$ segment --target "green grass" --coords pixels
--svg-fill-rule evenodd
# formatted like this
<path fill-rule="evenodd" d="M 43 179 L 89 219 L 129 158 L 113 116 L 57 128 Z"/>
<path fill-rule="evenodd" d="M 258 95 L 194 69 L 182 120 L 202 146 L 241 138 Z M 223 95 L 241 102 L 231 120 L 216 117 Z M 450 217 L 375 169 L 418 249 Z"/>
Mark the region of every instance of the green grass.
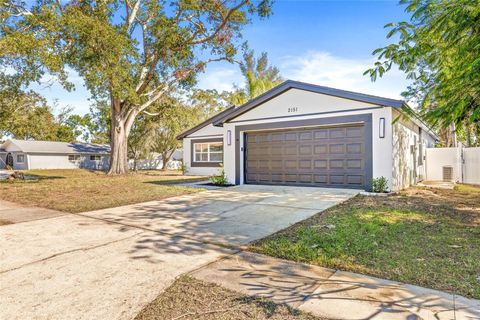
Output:
<path fill-rule="evenodd" d="M 331 268 L 346 270 L 457 293 L 469 297 L 480 298 L 480 281 L 476 279 L 480 274 L 480 188 L 460 185 L 456 190 L 437 190 L 411 189 L 401 194 L 384 198 L 374 198 L 359 196 L 256 243 L 251 247 L 252 251 L 290 260 L 305 262 Z"/>
<path fill-rule="evenodd" d="M 77 169 L 71 170 L 32 170 L 24 172 L 35 180 L 18 180 L 14 182 L 2 181 L 0 185 L 0 199 L 32 206 L 38 206 L 62 211 L 75 213 L 118 206 L 160 199 L 199 191 L 199 189 L 177 186 L 172 184 L 182 182 L 205 180 L 205 177 L 183 176 L 178 172 L 170 171 L 165 172 L 157 171 L 143 171 L 117 176 L 109 176 L 102 172 Z"/>

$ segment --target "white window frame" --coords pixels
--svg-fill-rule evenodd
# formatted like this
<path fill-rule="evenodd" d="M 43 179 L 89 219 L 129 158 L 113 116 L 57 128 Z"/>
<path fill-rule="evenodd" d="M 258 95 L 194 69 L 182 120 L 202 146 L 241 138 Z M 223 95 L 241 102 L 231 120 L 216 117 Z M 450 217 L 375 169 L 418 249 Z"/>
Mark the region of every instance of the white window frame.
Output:
<path fill-rule="evenodd" d="M 90 155 L 90 161 L 100 161 L 102 160 L 102 156 L 100 155 Z"/>
<path fill-rule="evenodd" d="M 193 145 L 193 150 L 194 152 L 193 157 L 193 161 L 196 163 L 222 163 L 223 161 L 223 155 L 224 149 L 223 142 L 221 141 L 214 141 L 210 142 L 195 142 Z M 205 152 L 197 152 L 197 148 L 195 147 L 198 145 L 207 145 L 207 151 Z M 220 151 L 211 151 L 211 145 L 218 145 L 216 144 L 221 144 L 222 150 Z M 212 161 L 210 156 L 212 155 L 210 154 L 221 154 L 221 160 L 219 161 L 216 160 Z M 201 160 L 197 160 L 197 154 L 207 154 L 207 161 Z"/>
<path fill-rule="evenodd" d="M 21 153 L 23 154 L 17 154 L 16 157 L 16 161 L 18 164 L 22 164 L 25 163 L 25 154 Z M 23 157 L 23 160 L 21 161 L 18 160 L 20 155 L 21 156 Z"/>
<path fill-rule="evenodd" d="M 69 154 L 68 156 L 68 160 L 71 162 L 76 162 L 80 161 L 80 155 L 78 154 Z M 73 157 L 73 159 L 70 159 L 70 157 Z"/>

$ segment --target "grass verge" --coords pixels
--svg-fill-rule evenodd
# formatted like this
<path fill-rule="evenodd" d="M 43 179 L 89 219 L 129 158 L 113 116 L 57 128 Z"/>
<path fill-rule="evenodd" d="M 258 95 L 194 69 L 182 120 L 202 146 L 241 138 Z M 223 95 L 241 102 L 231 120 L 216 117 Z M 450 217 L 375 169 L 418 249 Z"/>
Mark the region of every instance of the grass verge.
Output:
<path fill-rule="evenodd" d="M 142 310 L 134 320 L 152 320 L 156 319 L 161 320 L 170 319 L 181 320 L 191 319 L 214 320 L 249 320 L 253 319 L 288 320 L 318 320 L 323 319 L 299 311 L 291 308 L 285 305 L 279 305 L 267 300 L 243 295 L 224 288 L 215 284 L 208 283 L 186 276 L 182 276 L 175 283 Z"/>
<path fill-rule="evenodd" d="M 255 243 L 250 247 L 252 251 L 281 258 L 371 275 L 379 277 L 456 293 L 469 297 L 480 298 L 480 212 L 480 187 L 459 185 L 455 190 L 425 189 L 413 188 L 394 196 L 384 197 L 370 197 L 358 196 Z"/>
<path fill-rule="evenodd" d="M 74 213 L 106 208 L 160 199 L 199 191 L 199 189 L 172 185 L 175 183 L 205 180 L 205 177 L 183 176 L 177 172 L 145 171 L 117 176 L 109 176 L 103 172 L 78 169 L 70 170 L 34 170 L 26 171 L 25 174 L 35 179 L 26 181 L 17 180 L 13 182 L 4 181 L 0 183 L 0 199 L 30 206 L 36 206 Z"/>

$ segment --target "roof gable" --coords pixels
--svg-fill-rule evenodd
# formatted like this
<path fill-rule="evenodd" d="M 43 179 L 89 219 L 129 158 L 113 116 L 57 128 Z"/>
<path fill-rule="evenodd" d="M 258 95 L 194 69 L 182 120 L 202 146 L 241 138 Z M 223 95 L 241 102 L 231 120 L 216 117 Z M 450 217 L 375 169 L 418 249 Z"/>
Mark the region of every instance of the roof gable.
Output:
<path fill-rule="evenodd" d="M 258 106 L 266 102 L 291 89 L 297 89 L 346 99 L 383 106 L 398 108 L 404 107 L 405 101 L 386 98 L 370 95 L 337 89 L 295 81 L 287 80 L 278 86 L 251 100 L 241 106 L 236 108 L 231 112 L 213 121 L 213 124 L 217 126 L 221 126 L 226 122 L 233 119 Z"/>

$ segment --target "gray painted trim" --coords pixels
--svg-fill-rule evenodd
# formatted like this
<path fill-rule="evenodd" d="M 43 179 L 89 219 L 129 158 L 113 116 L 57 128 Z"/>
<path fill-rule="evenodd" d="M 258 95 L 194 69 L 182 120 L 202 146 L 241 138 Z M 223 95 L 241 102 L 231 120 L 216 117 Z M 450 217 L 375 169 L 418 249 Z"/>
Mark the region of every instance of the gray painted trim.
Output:
<path fill-rule="evenodd" d="M 211 138 L 215 137 L 219 138 L 223 138 L 223 134 L 211 134 L 213 135 L 209 135 L 195 136 L 190 136 L 185 138 L 189 138 L 192 139 L 201 138 Z"/>
<path fill-rule="evenodd" d="M 356 109 L 348 109 L 336 111 L 332 111 L 313 113 L 309 113 L 298 115 L 290 115 L 284 116 L 270 117 L 251 119 L 245 120 L 229 121 L 229 123 L 238 123 L 254 121 L 270 120 L 277 119 L 292 118 L 296 118 L 306 116 L 323 115 L 337 113 L 363 111 L 386 108 L 382 106 L 377 107 L 362 108 Z"/>
<path fill-rule="evenodd" d="M 381 106 L 387 106 L 397 108 L 401 108 L 405 105 L 405 101 L 386 98 L 359 93 L 310 84 L 291 80 L 287 80 L 278 86 L 253 99 L 241 106 L 236 108 L 231 112 L 220 117 L 217 120 L 213 121 L 213 125 L 217 126 L 221 126 L 226 122 L 250 110 L 290 89 L 296 89 L 308 91 L 343 98 L 351 100 L 375 104 Z"/>
<path fill-rule="evenodd" d="M 213 162 L 198 162 L 194 161 L 194 144 L 197 143 L 218 142 L 222 142 L 223 144 L 223 138 L 212 138 L 208 139 L 191 139 L 190 142 L 190 153 L 191 151 L 190 158 L 190 166 L 193 167 L 220 167 L 220 166 L 222 162 L 217 162 L 219 163 Z M 225 150 L 223 153 L 223 158 L 225 155 Z"/>
<path fill-rule="evenodd" d="M 366 176 L 365 189 L 370 191 L 373 175 L 373 143 L 372 120 L 372 114 L 360 114 L 362 115 L 338 116 L 334 117 L 287 121 L 283 122 L 278 122 L 257 124 L 238 126 L 235 127 L 235 184 L 240 184 L 240 156 L 245 154 L 244 149 L 244 145 L 240 146 L 240 132 L 244 133 L 250 131 L 261 130 L 288 129 L 298 127 L 332 125 L 340 124 L 343 125 L 347 125 L 350 123 L 354 123 L 363 122 L 365 126 L 365 133 L 366 171 Z M 243 143 L 245 143 L 245 139 L 243 139 Z M 245 173 L 244 167 L 242 171 Z M 244 165 L 245 167 L 245 158 L 244 160 Z"/>

